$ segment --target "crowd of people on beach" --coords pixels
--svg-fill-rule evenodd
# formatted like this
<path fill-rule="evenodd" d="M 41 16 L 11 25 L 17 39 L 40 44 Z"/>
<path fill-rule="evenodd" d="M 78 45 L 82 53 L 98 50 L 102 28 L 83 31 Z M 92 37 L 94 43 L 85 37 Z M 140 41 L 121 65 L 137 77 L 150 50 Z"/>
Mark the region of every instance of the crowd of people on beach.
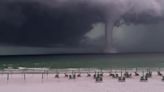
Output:
<path fill-rule="evenodd" d="M 144 82 L 148 81 L 149 78 L 152 78 L 153 75 L 151 71 L 147 71 L 147 72 L 142 71 L 142 73 L 138 73 L 137 71 L 133 73 L 127 72 L 127 71 L 123 73 L 121 70 L 121 73 L 115 73 L 117 72 L 113 73 L 109 72 L 109 77 L 113 78 L 114 79 L 118 79 L 119 82 L 125 82 L 128 77 L 129 79 L 133 77 L 140 77 L 140 81 Z M 93 79 L 97 82 L 102 82 L 103 80 L 104 74 L 103 72 L 99 72 L 91 73 L 88 72 L 86 76 L 87 77 L 92 77 L 92 73 L 93 75 Z M 70 73 L 72 74 L 64 73 L 64 77 L 68 78 L 69 79 L 75 79 L 83 76 L 81 75 L 80 71 L 79 73 L 74 72 Z M 160 80 L 164 81 L 164 77 L 162 73 L 159 71 L 157 71 L 157 76 L 162 77 L 162 79 Z M 55 78 L 59 78 L 59 73 L 60 72 L 56 73 Z"/>

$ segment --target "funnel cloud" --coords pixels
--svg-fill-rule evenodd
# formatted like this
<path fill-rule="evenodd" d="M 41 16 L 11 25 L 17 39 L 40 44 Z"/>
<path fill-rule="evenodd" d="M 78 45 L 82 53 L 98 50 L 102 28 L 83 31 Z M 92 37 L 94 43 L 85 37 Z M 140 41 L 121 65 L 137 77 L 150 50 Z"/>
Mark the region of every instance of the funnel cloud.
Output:
<path fill-rule="evenodd" d="M 114 28 L 121 28 L 123 24 L 127 26 L 130 25 L 145 25 L 145 26 L 154 24 L 163 23 L 164 15 L 164 0 L 1 0 L 0 3 L 0 44 L 14 46 L 40 47 L 80 47 L 81 43 L 86 38 L 86 34 L 90 32 L 93 28 L 93 25 L 99 23 L 104 24 L 105 30 L 99 30 L 101 31 L 105 31 L 105 36 L 103 40 L 104 42 L 104 46 L 102 46 L 103 50 L 102 52 L 119 52 L 119 48 L 118 50 L 115 49 L 114 40 Z M 116 46 L 118 47 L 122 45 Z M 147 37 L 144 38 L 148 39 Z M 126 41 L 123 42 L 126 43 Z M 122 50 L 125 51 L 127 50 Z"/>

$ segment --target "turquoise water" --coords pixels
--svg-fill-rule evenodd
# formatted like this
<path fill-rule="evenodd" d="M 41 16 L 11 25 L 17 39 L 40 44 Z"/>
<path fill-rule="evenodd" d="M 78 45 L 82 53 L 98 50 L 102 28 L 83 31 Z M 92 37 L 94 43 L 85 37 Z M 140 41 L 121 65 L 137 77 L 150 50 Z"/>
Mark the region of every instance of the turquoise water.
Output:
<path fill-rule="evenodd" d="M 59 68 L 101 68 L 120 67 L 128 67 L 132 68 L 139 67 L 164 67 L 164 54 L 116 54 L 114 55 L 59 55 L 33 56 L 8 56 L 0 57 L 0 66 L 1 68 L 12 67 L 16 68 L 19 67 L 40 67 Z"/>

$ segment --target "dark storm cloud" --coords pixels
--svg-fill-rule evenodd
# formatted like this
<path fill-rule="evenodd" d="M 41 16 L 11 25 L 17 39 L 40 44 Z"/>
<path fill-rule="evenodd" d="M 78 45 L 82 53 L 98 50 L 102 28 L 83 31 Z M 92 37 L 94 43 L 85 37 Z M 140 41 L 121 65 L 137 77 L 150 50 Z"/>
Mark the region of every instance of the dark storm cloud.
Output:
<path fill-rule="evenodd" d="M 24 2 L 18 1 L 20 2 L 6 2 L 0 3 L 0 12 L 1 10 L 0 19 L 0 42 L 2 43 L 6 43 L 18 45 L 37 45 L 56 44 L 72 44 L 77 43 L 81 38 L 82 40 L 83 36 L 87 32 L 92 29 L 92 24 L 100 20 L 97 16 L 97 11 L 88 9 L 84 6 L 78 6 L 70 8 L 52 8 L 44 5 L 44 4 L 37 2 Z M 81 9 L 79 10 L 75 9 L 77 8 Z"/>
<path fill-rule="evenodd" d="M 0 3 L 0 43 L 5 44 L 19 45 L 36 46 L 46 46 L 53 44 L 57 44 L 74 45 L 79 43 L 83 39 L 85 34 L 89 32 L 92 28 L 92 25 L 99 22 L 106 23 L 111 23 L 115 25 L 113 26 L 118 26 L 122 24 L 143 24 L 152 23 L 156 22 L 161 21 L 162 12 L 162 8 L 159 0 L 1 0 Z M 122 21 L 119 20 L 124 20 Z"/>

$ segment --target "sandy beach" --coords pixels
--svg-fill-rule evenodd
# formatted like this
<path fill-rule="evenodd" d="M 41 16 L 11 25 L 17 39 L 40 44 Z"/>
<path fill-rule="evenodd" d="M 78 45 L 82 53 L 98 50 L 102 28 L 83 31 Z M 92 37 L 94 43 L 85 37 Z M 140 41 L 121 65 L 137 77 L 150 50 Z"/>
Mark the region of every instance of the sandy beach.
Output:
<path fill-rule="evenodd" d="M 157 73 L 153 73 L 153 77 L 151 78 L 146 82 L 142 82 L 140 81 L 140 77 L 133 76 L 132 78 L 128 79 L 127 78 L 125 82 L 119 82 L 118 79 L 114 79 L 110 77 L 109 78 L 109 74 L 105 74 L 103 78 L 103 82 L 101 82 L 97 83 L 93 78 L 94 77 L 87 77 L 86 74 L 82 74 L 82 76 L 78 78 L 74 79 L 71 79 L 65 78 L 63 74 L 60 75 L 60 78 L 54 78 L 55 75 L 54 74 L 44 75 L 43 79 L 42 80 L 42 75 L 38 74 L 27 74 L 25 80 L 23 74 L 11 74 L 9 80 L 7 80 L 7 76 L 6 74 L 0 75 L 0 91 L 3 92 L 122 92 L 163 92 L 164 90 L 164 82 L 160 80 L 163 79 L 155 74 Z"/>

